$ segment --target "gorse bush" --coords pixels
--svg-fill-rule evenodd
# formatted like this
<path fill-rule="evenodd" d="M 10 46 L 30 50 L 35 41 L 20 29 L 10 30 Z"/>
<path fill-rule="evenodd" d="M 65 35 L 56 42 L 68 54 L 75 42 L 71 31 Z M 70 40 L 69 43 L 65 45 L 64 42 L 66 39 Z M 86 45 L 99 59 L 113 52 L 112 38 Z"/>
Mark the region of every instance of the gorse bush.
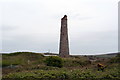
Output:
<path fill-rule="evenodd" d="M 57 56 L 50 56 L 46 58 L 45 62 L 47 65 L 47 66 L 60 67 L 60 69 L 63 65 L 63 63 L 62 58 L 61 58 Z"/>

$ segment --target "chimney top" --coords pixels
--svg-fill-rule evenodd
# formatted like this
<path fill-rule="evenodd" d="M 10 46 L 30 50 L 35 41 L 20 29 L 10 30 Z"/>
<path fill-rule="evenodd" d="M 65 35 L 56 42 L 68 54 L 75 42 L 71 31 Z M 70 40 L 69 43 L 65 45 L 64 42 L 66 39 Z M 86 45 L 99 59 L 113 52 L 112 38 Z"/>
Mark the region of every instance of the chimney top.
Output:
<path fill-rule="evenodd" d="M 67 19 L 67 15 L 63 15 L 65 16 L 61 19 L 64 20 L 62 19 Z"/>
<path fill-rule="evenodd" d="M 64 15 L 64 17 L 67 17 L 67 15 Z"/>

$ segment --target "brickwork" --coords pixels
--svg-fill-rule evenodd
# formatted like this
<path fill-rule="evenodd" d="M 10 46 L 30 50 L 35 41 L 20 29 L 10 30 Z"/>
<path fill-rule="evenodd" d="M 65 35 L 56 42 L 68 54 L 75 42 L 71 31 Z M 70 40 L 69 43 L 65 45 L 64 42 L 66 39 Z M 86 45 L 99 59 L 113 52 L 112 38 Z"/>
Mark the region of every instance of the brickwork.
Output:
<path fill-rule="evenodd" d="M 61 20 L 61 27 L 60 38 L 60 42 L 59 55 L 62 57 L 68 57 L 69 55 L 69 46 L 68 35 L 67 22 L 67 16 L 65 14 L 64 16 Z"/>

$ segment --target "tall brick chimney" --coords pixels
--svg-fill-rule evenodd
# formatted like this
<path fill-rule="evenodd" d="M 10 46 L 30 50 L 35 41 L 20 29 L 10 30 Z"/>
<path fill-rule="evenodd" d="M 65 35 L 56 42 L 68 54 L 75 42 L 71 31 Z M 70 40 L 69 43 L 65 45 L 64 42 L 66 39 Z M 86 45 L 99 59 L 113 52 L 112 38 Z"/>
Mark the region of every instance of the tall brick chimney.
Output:
<path fill-rule="evenodd" d="M 65 16 L 61 19 L 61 27 L 60 38 L 60 42 L 59 53 L 60 57 L 69 57 L 69 46 L 68 35 L 67 22 L 67 15 L 63 15 Z"/>

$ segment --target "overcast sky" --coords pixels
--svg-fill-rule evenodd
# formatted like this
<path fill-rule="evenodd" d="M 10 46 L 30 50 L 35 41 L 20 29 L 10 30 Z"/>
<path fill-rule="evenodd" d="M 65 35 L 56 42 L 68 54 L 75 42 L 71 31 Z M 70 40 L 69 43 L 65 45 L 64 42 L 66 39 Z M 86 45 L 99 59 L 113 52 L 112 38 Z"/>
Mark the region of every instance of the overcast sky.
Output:
<path fill-rule="evenodd" d="M 118 1 L 120 0 L 1 0 L 0 5 L 1 25 L 2 37 L 0 38 L 2 41 L 2 52 L 11 52 L 22 51 L 43 52 L 53 52 L 58 53 L 59 51 L 60 27 L 61 25 L 61 18 L 66 14 L 68 17 L 68 26 L 70 50 L 70 54 L 95 54 L 113 52 L 117 52 L 118 50 Z"/>

